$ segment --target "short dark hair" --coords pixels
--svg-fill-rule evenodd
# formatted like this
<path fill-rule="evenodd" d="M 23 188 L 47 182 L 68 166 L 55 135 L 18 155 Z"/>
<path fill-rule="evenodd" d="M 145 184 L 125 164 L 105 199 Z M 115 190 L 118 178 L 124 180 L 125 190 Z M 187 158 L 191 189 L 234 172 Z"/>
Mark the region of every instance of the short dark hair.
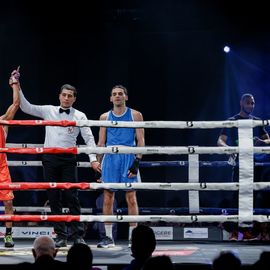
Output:
<path fill-rule="evenodd" d="M 61 86 L 60 91 L 60 95 L 62 93 L 63 89 L 65 89 L 73 91 L 74 97 L 78 96 L 77 95 L 77 91 L 75 87 L 69 84 L 65 84 Z"/>
<path fill-rule="evenodd" d="M 242 264 L 241 261 L 233 252 L 229 251 L 221 251 L 219 255 L 213 260 L 212 267 L 215 270 L 236 269 L 240 269 Z"/>
<path fill-rule="evenodd" d="M 111 92 L 112 94 L 112 92 L 115 88 L 119 88 L 123 90 L 126 95 L 128 95 L 128 91 L 127 88 L 122 85 L 116 85 L 112 88 Z"/>
<path fill-rule="evenodd" d="M 243 101 L 248 98 L 254 99 L 254 96 L 253 95 L 249 93 L 246 93 L 242 95 L 241 100 L 242 101 Z"/>
<path fill-rule="evenodd" d="M 151 256 L 156 247 L 156 240 L 154 232 L 152 228 L 143 224 L 140 224 L 132 230 L 131 240 L 132 242 L 131 246 L 132 256 L 136 258 L 143 258 L 145 259 Z"/>
<path fill-rule="evenodd" d="M 87 245 L 82 243 L 76 243 L 78 244 L 73 244 L 69 250 L 68 249 L 67 258 L 67 262 L 72 268 L 70 269 L 75 269 L 76 267 L 81 270 L 87 269 L 91 269 L 92 266 L 93 256 L 91 248 Z"/>

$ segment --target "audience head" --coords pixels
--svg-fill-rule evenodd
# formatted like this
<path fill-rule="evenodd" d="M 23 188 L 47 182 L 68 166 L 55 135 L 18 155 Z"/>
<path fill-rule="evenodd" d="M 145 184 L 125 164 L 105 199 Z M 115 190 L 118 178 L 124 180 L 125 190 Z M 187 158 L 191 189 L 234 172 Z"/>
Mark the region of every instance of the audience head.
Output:
<path fill-rule="evenodd" d="M 213 264 L 213 269 L 216 270 L 228 270 L 228 269 L 232 270 L 236 270 L 241 269 L 241 262 L 239 258 L 231 252 L 229 251 L 222 251 L 217 258 L 214 259 Z"/>
<path fill-rule="evenodd" d="M 40 236 L 34 240 L 33 247 L 32 251 L 35 258 L 36 259 L 40 257 L 45 255 L 49 256 L 53 258 L 55 257 L 57 253 L 57 249 L 55 248 L 55 244 L 53 239 L 51 237 L 47 236 Z"/>
<path fill-rule="evenodd" d="M 88 245 L 80 243 L 76 244 L 74 244 L 68 251 L 67 258 L 67 262 L 71 268 L 71 269 L 90 270 L 92 267 L 93 255 L 91 249 Z"/>
<path fill-rule="evenodd" d="M 154 231 L 149 227 L 141 224 L 139 225 L 133 229 L 131 239 L 131 246 L 132 256 L 135 258 L 145 259 L 151 256 L 156 246 L 156 241 Z"/>
<path fill-rule="evenodd" d="M 258 261 L 254 264 L 252 269 L 257 270 L 267 270 L 265 269 L 269 270 L 270 268 L 270 253 L 269 251 L 266 251 L 262 252 Z"/>
<path fill-rule="evenodd" d="M 165 255 L 160 255 L 162 256 L 157 256 L 151 257 L 145 262 L 143 267 L 142 270 L 151 270 L 156 269 L 173 270 L 174 268 L 174 266 L 172 262 L 170 257 Z"/>

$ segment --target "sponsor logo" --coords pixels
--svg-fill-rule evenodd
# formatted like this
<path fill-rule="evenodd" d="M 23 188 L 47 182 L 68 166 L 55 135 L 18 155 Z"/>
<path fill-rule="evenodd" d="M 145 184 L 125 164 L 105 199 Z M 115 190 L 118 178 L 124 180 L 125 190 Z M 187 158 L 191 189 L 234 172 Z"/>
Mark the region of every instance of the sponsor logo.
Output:
<path fill-rule="evenodd" d="M 75 129 L 75 127 L 68 127 L 67 131 L 68 129 L 68 134 L 73 134 Z"/>
<path fill-rule="evenodd" d="M 38 124 L 42 124 L 43 122 L 43 120 L 35 120 L 35 123 Z"/>
<path fill-rule="evenodd" d="M 162 217 L 156 216 L 151 216 L 150 219 L 153 220 L 162 220 Z"/>
<path fill-rule="evenodd" d="M 221 214 L 224 215 L 228 215 L 228 213 L 227 209 L 221 209 Z"/>
<path fill-rule="evenodd" d="M 226 121 L 222 123 L 222 126 L 226 126 L 233 127 L 235 126 L 235 121 Z"/>
<path fill-rule="evenodd" d="M 157 240 L 173 240 L 173 227 L 150 227 L 153 229 L 155 236 Z"/>
<path fill-rule="evenodd" d="M 201 190 L 202 189 L 206 189 L 207 188 L 207 184 L 205 182 L 201 182 L 200 185 Z"/>
<path fill-rule="evenodd" d="M 184 238 L 186 239 L 190 238 L 194 238 L 207 239 L 208 237 L 208 228 L 184 228 Z"/>
<path fill-rule="evenodd" d="M 52 227 L 13 227 L 12 229 L 13 233 L 14 234 L 12 234 L 14 238 L 35 238 L 39 236 L 49 236 L 55 238 L 56 236 L 56 235 Z M 3 238 L 5 234 L 5 227 L 0 227 L 0 238 Z"/>
<path fill-rule="evenodd" d="M 118 123 L 117 121 L 111 121 L 111 124 L 115 126 L 119 124 Z"/>
<path fill-rule="evenodd" d="M 48 216 L 46 215 L 40 215 L 40 219 L 44 221 L 48 219 Z"/>
<path fill-rule="evenodd" d="M 267 120 L 263 120 L 262 122 L 264 126 L 269 126 L 269 121 Z"/>
<path fill-rule="evenodd" d="M 147 153 L 159 153 L 159 149 L 146 149 Z"/>
<path fill-rule="evenodd" d="M 118 153 L 119 152 L 119 148 L 117 147 L 113 147 L 111 149 L 113 154 L 114 153 Z"/>
<path fill-rule="evenodd" d="M 36 150 L 37 153 L 42 153 L 43 152 L 43 148 L 39 147 L 37 147 Z"/>
<path fill-rule="evenodd" d="M 159 187 L 162 188 L 168 188 L 172 186 L 172 185 L 168 183 L 169 184 L 160 184 Z"/>
<path fill-rule="evenodd" d="M 22 186 L 19 184 L 9 184 L 9 187 L 13 189 L 14 188 L 20 188 Z"/>
<path fill-rule="evenodd" d="M 11 257 L 18 256 L 32 256 L 32 245 L 27 247 L 25 247 L 21 250 L 12 249 L 8 250 L 8 249 L 1 250 L 0 255 L 1 256 L 13 256 Z M 61 248 L 61 250 L 58 250 L 57 255 L 60 256 L 66 256 L 68 251 L 68 249 Z"/>
<path fill-rule="evenodd" d="M 231 149 L 225 148 L 224 151 L 225 153 L 229 153 L 232 154 L 237 152 L 237 148 Z"/>
<path fill-rule="evenodd" d="M 193 222 L 197 222 L 198 220 L 198 219 L 197 215 L 191 215 L 191 221 Z"/>
<path fill-rule="evenodd" d="M 123 216 L 122 215 L 118 215 L 116 216 L 117 220 L 123 220 Z"/>
<path fill-rule="evenodd" d="M 156 123 L 150 122 L 146 122 L 144 123 L 146 127 L 155 127 L 158 125 Z"/>
<path fill-rule="evenodd" d="M 125 183 L 125 187 L 130 188 L 132 188 L 132 183 Z"/>

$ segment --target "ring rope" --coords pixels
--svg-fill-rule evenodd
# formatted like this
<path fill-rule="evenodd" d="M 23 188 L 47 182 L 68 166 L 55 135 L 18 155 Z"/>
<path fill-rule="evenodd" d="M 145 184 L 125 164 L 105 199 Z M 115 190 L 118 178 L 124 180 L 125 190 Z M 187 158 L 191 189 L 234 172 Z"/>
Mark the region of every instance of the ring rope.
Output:
<path fill-rule="evenodd" d="M 219 222 L 238 222 L 240 216 L 236 215 L 187 215 L 183 216 L 175 215 L 48 215 L 0 215 L 0 222 L 5 222 L 10 221 L 14 222 L 27 221 L 42 222 L 46 221 L 61 222 L 71 222 L 75 221 L 80 222 L 160 222 L 185 223 L 191 223 L 204 222 L 208 223 Z M 270 219 L 269 215 L 253 215 L 252 218 L 253 221 L 264 222 L 270 222 Z"/>
<path fill-rule="evenodd" d="M 182 160 L 178 160 L 180 161 L 141 161 L 140 163 L 140 167 L 188 167 L 190 162 Z M 228 161 L 199 161 L 199 167 L 223 167 L 234 166 L 230 164 L 229 165 Z M 42 166 L 42 161 L 12 161 L 8 160 L 8 166 L 17 166 L 15 167 L 22 166 Z M 90 165 L 89 162 L 77 162 L 77 167 L 89 168 Z M 266 166 L 270 166 L 270 162 L 255 162 L 255 166 L 265 167 Z"/>
<path fill-rule="evenodd" d="M 204 182 L 196 183 L 87 183 L 89 182 L 72 183 L 68 182 L 64 183 L 34 182 L 36 183 L 15 182 L 7 184 L 1 183 L 0 190 L 15 190 L 50 189 L 70 189 L 75 188 L 84 190 L 88 189 L 95 190 L 104 189 L 135 190 L 170 190 L 174 191 L 185 190 L 195 190 L 199 191 L 218 190 L 230 191 L 239 190 L 239 183 L 208 183 Z M 253 184 L 253 189 L 255 190 L 270 189 L 270 182 L 257 182 Z M 242 184 L 245 186 L 245 183 Z"/>
<path fill-rule="evenodd" d="M 239 137 L 239 147 L 200 147 L 196 146 L 180 147 L 124 147 L 120 146 L 106 147 L 102 149 L 92 148 L 87 147 L 83 148 L 64 148 L 52 149 L 60 154 L 64 149 L 64 153 L 69 153 L 66 151 L 71 151 L 72 154 L 79 154 L 81 153 L 90 154 L 94 153 L 99 154 L 107 153 L 120 154 L 129 154 L 127 153 L 141 154 L 196 154 L 195 155 L 208 153 L 217 153 L 226 154 L 239 153 L 239 213 L 238 220 L 239 224 L 250 226 L 252 220 L 254 219 L 252 203 L 253 199 L 253 172 L 254 160 L 253 153 L 268 153 L 270 149 L 269 147 L 253 147 L 253 137 L 252 129 L 255 124 L 253 120 L 238 120 L 230 124 L 237 124 Z M 206 122 L 197 122 L 198 126 L 194 125 L 195 122 L 173 122 L 174 126 L 169 128 L 180 128 L 178 124 L 183 124 L 187 126 L 181 128 L 207 128 L 207 125 L 199 125 L 202 124 L 206 124 Z M 145 122 L 132 123 L 133 122 L 125 123 L 121 122 L 128 125 L 124 127 L 132 127 L 131 123 L 135 125 L 135 127 L 145 127 Z M 51 150 L 48 148 L 37 148 L 38 153 L 44 153 Z M 268 125 L 269 121 L 259 121 L 261 125 Z M 117 122 L 111 122 L 113 127 L 120 127 Z M 209 122 L 211 129 L 216 122 Z M 15 153 L 19 150 L 13 148 L 11 153 Z M 169 122 L 164 122 L 166 129 Z M 8 148 L 2 148 L 3 152 L 7 151 Z M 196 162 L 196 170 L 198 170 L 198 162 Z M 248 179 L 246 186 L 244 179 Z M 193 179 L 197 181 L 197 176 Z M 32 149 L 23 149 L 27 151 Z M 79 122 L 75 124 L 83 124 Z M 144 126 L 136 126 L 137 124 Z M 204 218 L 208 218 L 205 215 Z"/>
<path fill-rule="evenodd" d="M 142 154 L 144 155 L 161 154 L 175 155 L 180 154 L 231 154 L 239 152 L 239 147 L 211 147 L 189 146 L 169 146 L 163 147 L 137 147 L 115 146 L 110 146 L 106 147 L 85 147 L 79 148 L 75 147 L 65 148 L 54 147 L 26 148 L 0 148 L 0 153 L 26 154 L 76 154 L 115 154 Z M 253 147 L 255 153 L 270 153 L 270 147 Z"/>
<path fill-rule="evenodd" d="M 39 148 L 44 147 L 44 144 L 39 144 L 23 143 L 6 143 L 6 147 L 14 148 L 18 147 L 23 148 Z M 85 147 L 85 145 L 77 145 L 78 149 L 80 147 Z"/>
<path fill-rule="evenodd" d="M 144 215 L 145 214 L 149 215 L 150 214 L 164 214 L 176 215 L 191 214 L 188 207 L 181 207 L 169 208 L 160 207 L 156 208 L 152 207 L 140 207 L 139 212 Z M 206 207 L 208 208 L 200 207 L 197 214 L 220 215 L 234 215 L 238 214 L 238 208 L 214 208 Z M 45 206 L 34 207 L 30 206 L 13 206 L 14 212 L 38 212 L 43 214 L 47 213 L 51 213 L 51 209 L 49 207 Z M 81 208 L 81 214 L 102 214 L 102 209 L 98 208 Z M 257 215 L 259 214 L 264 215 L 270 215 L 270 209 L 262 208 L 254 208 L 254 214 Z M 117 208 L 115 211 L 116 213 L 120 214 L 128 213 L 128 208 Z M 64 207 L 62 210 L 62 214 L 67 214 L 70 212 L 69 209 Z M 0 205 L 0 211 L 4 211 L 5 207 Z"/>
<path fill-rule="evenodd" d="M 19 126 L 59 126 L 68 127 L 66 126 L 90 127 L 94 126 L 99 127 L 120 127 L 143 128 L 167 128 L 184 129 L 189 128 L 193 129 L 200 128 L 206 129 L 211 128 L 226 128 L 239 127 L 239 120 L 229 121 L 230 120 L 220 121 L 131 121 L 111 121 L 89 120 L 68 121 L 66 120 L 55 121 L 49 120 L 0 120 L 0 125 Z M 269 120 L 252 120 L 252 127 L 261 126 L 265 126 L 269 125 Z"/>

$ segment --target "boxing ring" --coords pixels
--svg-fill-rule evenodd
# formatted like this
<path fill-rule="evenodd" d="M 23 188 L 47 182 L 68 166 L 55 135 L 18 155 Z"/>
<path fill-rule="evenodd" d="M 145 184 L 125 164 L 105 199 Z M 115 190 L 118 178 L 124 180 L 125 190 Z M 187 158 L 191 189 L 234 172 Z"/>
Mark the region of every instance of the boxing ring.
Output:
<path fill-rule="evenodd" d="M 85 182 L 73 183 L 16 182 L 9 184 L 0 184 L 0 189 L 17 191 L 28 190 L 64 189 L 75 188 L 81 190 L 93 191 L 113 188 L 118 190 L 167 191 L 187 191 L 189 208 L 185 209 L 181 208 L 171 209 L 160 209 L 156 211 L 147 209 L 138 216 L 127 215 L 123 209 L 118 209 L 114 215 L 110 216 L 91 214 L 83 214 L 79 216 L 65 214 L 61 215 L 50 215 L 50 210 L 42 208 L 42 214 L 6 215 L 0 215 L 0 222 L 10 221 L 14 222 L 14 227 L 17 222 L 58 222 L 62 221 L 69 222 L 75 221 L 86 222 L 114 222 L 118 223 L 137 222 L 148 223 L 151 227 L 152 223 L 163 224 L 187 224 L 186 228 L 172 228 L 166 236 L 158 240 L 157 255 L 165 254 L 171 256 L 174 262 L 187 264 L 196 263 L 209 265 L 214 257 L 218 254 L 217 250 L 232 250 L 237 253 L 244 264 L 252 264 L 258 259 L 261 251 L 270 251 L 270 247 L 261 242 L 254 244 L 238 242 L 234 243 L 222 241 L 214 244 L 201 242 L 209 239 L 209 235 L 215 231 L 213 228 L 209 229 L 212 223 L 236 222 L 243 227 L 250 227 L 254 221 L 261 223 L 270 223 L 269 209 L 253 209 L 254 191 L 270 189 L 270 182 L 254 182 L 253 175 L 254 166 L 269 166 L 269 163 L 254 163 L 254 153 L 270 154 L 270 147 L 253 147 L 253 127 L 270 125 L 268 120 L 252 120 L 203 122 L 179 121 L 123 122 L 97 121 L 93 120 L 77 121 L 14 120 L 10 121 L 0 121 L 1 125 L 20 126 L 42 126 L 46 125 L 68 127 L 68 126 L 113 127 L 191 129 L 238 128 L 239 147 L 172 146 L 126 147 L 117 146 L 109 147 L 89 147 L 81 146 L 70 148 L 45 148 L 41 145 L 27 144 L 7 144 L 7 148 L 0 148 L 0 153 L 19 154 L 52 154 L 69 153 L 78 155 L 83 154 L 121 154 L 130 153 L 146 155 L 188 155 L 188 161 L 175 161 L 141 162 L 140 168 L 146 167 L 169 166 L 188 167 L 188 182 L 166 183 L 161 182 L 149 183 L 136 183 L 116 184 L 94 183 Z M 199 160 L 199 155 L 214 154 L 224 155 L 239 154 L 239 182 L 216 183 L 200 180 L 199 171 L 201 167 L 213 166 L 218 167 L 229 166 L 227 161 L 208 162 Z M 110 265 L 116 269 L 118 265 L 129 263 L 132 258 L 126 242 L 118 241 L 116 247 L 108 250 L 96 249 L 97 240 L 89 242 L 94 254 L 94 265 Z M 239 207 L 236 211 L 232 209 L 207 208 L 205 209 L 200 206 L 200 191 L 238 191 L 238 201 Z M 15 239 L 15 246 L 13 250 L 0 249 L 0 258 L 5 258 L 7 263 L 15 263 L 28 260 L 32 261 L 27 252 L 32 248 L 29 240 L 19 240 Z M 41 161 L 8 161 L 8 166 L 41 166 Z M 62 247 L 58 257 L 64 260 L 67 250 Z M 89 167 L 89 162 L 79 162 L 78 167 Z M 221 236 L 216 240 L 226 240 L 222 232 L 216 231 Z M 28 255 L 16 257 L 21 251 Z M 26 208 L 27 212 L 34 209 Z M 149 211 L 155 214 L 148 215 Z M 21 208 L 14 206 L 15 210 Z M 209 223 L 209 227 L 204 225 Z"/>

